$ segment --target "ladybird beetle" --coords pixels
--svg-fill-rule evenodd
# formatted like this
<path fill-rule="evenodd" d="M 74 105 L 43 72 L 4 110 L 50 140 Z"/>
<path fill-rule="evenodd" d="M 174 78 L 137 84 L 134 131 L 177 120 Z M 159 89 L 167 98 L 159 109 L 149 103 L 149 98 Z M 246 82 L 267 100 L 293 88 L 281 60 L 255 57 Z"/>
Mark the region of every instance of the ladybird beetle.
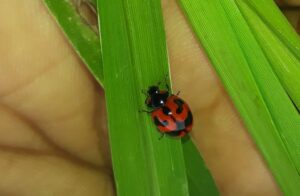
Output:
<path fill-rule="evenodd" d="M 152 119 L 158 129 L 163 135 L 166 134 L 170 136 L 177 137 L 184 137 L 187 133 L 191 131 L 193 124 L 193 117 L 188 105 L 177 95 L 171 94 L 167 84 L 167 90 L 161 90 L 158 86 L 150 86 L 146 94 L 147 96 L 145 103 L 150 110 L 145 112 L 151 113 Z"/>

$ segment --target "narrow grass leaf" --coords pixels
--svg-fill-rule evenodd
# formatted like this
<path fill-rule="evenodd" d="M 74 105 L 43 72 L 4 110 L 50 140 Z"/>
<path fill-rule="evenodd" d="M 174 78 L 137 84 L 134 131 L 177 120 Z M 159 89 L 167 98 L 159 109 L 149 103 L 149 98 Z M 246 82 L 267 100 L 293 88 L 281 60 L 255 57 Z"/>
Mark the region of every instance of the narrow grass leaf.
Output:
<path fill-rule="evenodd" d="M 291 97 L 299 99 L 295 103 L 296 105 L 300 103 L 300 83 L 299 79 L 300 75 L 300 63 L 296 56 L 286 46 L 268 26 L 264 22 L 249 5 L 242 1 L 237 1 L 238 5 L 250 27 L 265 55 L 268 59 L 272 67 L 281 81 L 285 89 Z M 292 104 L 287 104 L 290 102 L 288 97 L 284 96 L 274 96 L 273 90 L 278 90 L 271 87 L 270 81 L 268 81 L 268 87 L 267 85 L 265 94 L 269 92 L 269 99 L 268 104 L 275 123 L 279 126 L 278 130 L 290 153 L 299 173 L 300 169 L 300 117 L 298 112 L 294 109 Z M 262 76 L 257 79 L 266 78 Z"/>
<path fill-rule="evenodd" d="M 157 195 L 165 196 L 163 195 L 181 196 L 189 194 L 181 143 L 180 141 L 166 137 L 159 140 L 160 135 L 153 124 L 150 117 L 145 113 L 137 112 L 141 109 L 145 107 L 144 103 L 145 97 L 140 91 L 163 80 L 168 71 L 168 63 L 160 2 L 159 0 L 116 0 L 112 2 L 105 0 L 98 0 L 98 9 L 100 13 L 100 26 L 102 49 L 105 91 L 107 104 L 110 142 L 115 180 L 118 195 L 125 195 L 132 196 L 139 195 L 150 196 Z"/>
<path fill-rule="evenodd" d="M 217 0 L 213 0 L 204 2 L 195 0 L 179 0 L 184 11 L 202 45 L 205 49 L 224 85 L 241 115 L 248 129 L 262 153 L 266 161 L 282 190 L 287 195 L 299 195 L 300 180 L 295 163 L 297 159 L 296 154 L 292 153 L 285 145 L 291 141 L 286 141 L 284 133 L 289 133 L 294 132 L 296 138 L 298 135 L 297 130 L 300 130 L 299 123 L 299 119 L 296 115 L 297 113 L 284 89 L 273 71 L 269 61 L 260 47 L 234 1 L 228 0 L 221 1 Z M 296 143 L 294 148 L 299 149 Z"/>
<path fill-rule="evenodd" d="M 74 5 L 72 0 L 43 0 L 52 14 L 53 15 L 76 51 L 93 75 L 98 82 L 102 85 L 103 77 L 102 65 L 101 60 L 101 52 L 99 42 L 99 36 L 83 21 L 81 17 L 78 13 Z"/>
<path fill-rule="evenodd" d="M 206 167 L 204 162 L 197 149 L 192 141 L 193 140 L 183 140 L 183 150 L 186 168 L 187 176 L 188 177 L 189 189 L 190 196 L 197 196 L 201 195 L 214 196 L 218 196 L 219 194 L 217 188 L 211 175 L 209 171 Z"/>
<path fill-rule="evenodd" d="M 268 58 L 282 84 L 300 112 L 300 60 L 299 56 L 300 52 L 300 40 L 294 29 L 286 21 L 274 3 L 262 4 L 261 1 L 243 1 L 239 0 L 237 2 L 244 16 L 265 54 Z M 279 20 L 272 20 L 271 17 L 275 17 Z M 279 21 L 275 25 L 275 21 Z"/>
<path fill-rule="evenodd" d="M 267 57 L 260 47 L 260 42 L 257 42 L 251 30 L 242 15 L 236 4 L 234 2 L 230 3 L 223 3 L 224 10 L 227 14 L 236 35 L 238 41 L 253 75 L 266 104 L 271 115 L 277 131 L 290 153 L 294 163 L 299 171 L 300 159 L 300 143 L 298 142 L 300 138 L 300 128 L 300 117 L 298 113 L 282 85 L 279 81 L 276 74 L 273 72 L 272 67 Z M 272 43 L 272 42 L 266 33 L 264 36 L 266 43 Z M 278 43 L 273 42 L 274 48 L 278 48 Z M 259 24 L 259 18 L 255 18 L 255 13 L 253 16 Z M 235 1 L 242 5 L 241 1 Z M 245 9 L 248 8 L 244 3 L 245 7 Z M 248 11 L 252 11 L 249 8 Z M 236 9 L 236 12 L 232 11 Z"/>
<path fill-rule="evenodd" d="M 275 33 L 282 42 L 284 44 L 290 49 L 297 58 L 298 59 L 300 59 L 300 41 L 299 36 L 295 30 L 281 12 L 278 8 L 273 0 L 252 0 L 254 1 L 247 0 L 243 0 L 243 2 L 253 9 L 256 13 L 270 29 L 273 33 Z"/>

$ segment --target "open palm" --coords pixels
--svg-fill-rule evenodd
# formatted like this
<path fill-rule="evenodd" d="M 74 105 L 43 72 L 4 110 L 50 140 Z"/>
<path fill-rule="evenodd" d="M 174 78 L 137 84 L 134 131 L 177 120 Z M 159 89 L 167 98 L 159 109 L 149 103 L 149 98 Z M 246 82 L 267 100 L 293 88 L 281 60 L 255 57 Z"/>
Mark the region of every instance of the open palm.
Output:
<path fill-rule="evenodd" d="M 0 111 L 0 172 L 2 177 L 0 181 L 0 195 L 97 195 L 101 192 L 111 196 L 113 192 L 112 186 L 111 169 L 108 153 L 107 140 L 105 132 L 105 124 L 103 102 L 103 93 L 89 74 L 80 60 L 69 45 L 43 5 L 41 1 L 23 1 L 15 0 L 2 3 L 0 7 L 1 23 L 0 30 L 1 34 L 0 93 L 1 100 Z"/>
<path fill-rule="evenodd" d="M 1 55 L 0 66 L 0 195 L 20 195 L 24 196 L 47 195 L 85 195 L 89 196 L 98 195 L 114 195 L 114 189 L 112 177 L 106 126 L 104 97 L 102 89 L 98 86 L 68 43 L 40 0 L 6 0 L 0 7 L 0 51 Z M 228 97 L 221 86 L 212 68 L 186 23 L 174 1 L 164 0 L 163 4 L 174 88 L 182 90 L 182 96 L 188 101 L 194 112 L 195 118 L 195 125 L 193 136 L 215 178 L 220 190 L 225 195 L 275 195 L 279 192 L 264 164 L 254 147 Z M 196 91 L 190 87 L 196 87 L 200 90 Z"/>

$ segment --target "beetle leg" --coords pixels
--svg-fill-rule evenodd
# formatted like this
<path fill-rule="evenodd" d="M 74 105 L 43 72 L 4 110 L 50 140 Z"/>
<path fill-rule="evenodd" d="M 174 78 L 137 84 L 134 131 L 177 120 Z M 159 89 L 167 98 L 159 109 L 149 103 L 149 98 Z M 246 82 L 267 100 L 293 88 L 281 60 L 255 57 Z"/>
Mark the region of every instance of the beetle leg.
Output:
<path fill-rule="evenodd" d="M 139 112 L 152 113 L 154 111 L 149 111 L 144 109 L 140 109 Z"/>
<path fill-rule="evenodd" d="M 165 133 L 161 132 L 161 135 L 159 139 L 160 141 L 165 135 Z"/>

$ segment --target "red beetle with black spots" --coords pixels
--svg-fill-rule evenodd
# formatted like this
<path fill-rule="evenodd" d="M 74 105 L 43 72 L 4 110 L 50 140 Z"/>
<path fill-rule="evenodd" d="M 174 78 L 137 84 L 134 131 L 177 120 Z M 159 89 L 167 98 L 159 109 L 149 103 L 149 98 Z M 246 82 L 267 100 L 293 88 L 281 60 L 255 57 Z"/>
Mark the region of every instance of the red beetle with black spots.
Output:
<path fill-rule="evenodd" d="M 151 111 L 146 111 L 151 113 L 152 118 L 159 131 L 164 134 L 175 137 L 184 137 L 187 133 L 191 131 L 193 124 L 193 117 L 189 107 L 178 95 L 170 94 L 169 90 L 162 90 L 157 86 L 149 86 L 147 93 L 147 97 L 145 103 Z M 168 89 L 170 88 L 167 86 Z"/>

